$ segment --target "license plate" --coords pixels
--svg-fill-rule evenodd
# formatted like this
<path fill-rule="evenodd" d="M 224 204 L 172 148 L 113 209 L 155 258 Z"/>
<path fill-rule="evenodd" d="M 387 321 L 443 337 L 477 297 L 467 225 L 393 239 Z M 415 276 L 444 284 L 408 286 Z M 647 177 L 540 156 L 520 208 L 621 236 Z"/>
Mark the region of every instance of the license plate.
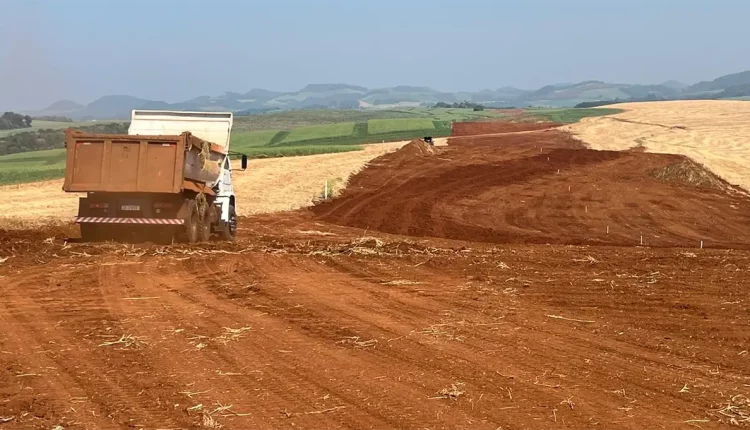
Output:
<path fill-rule="evenodd" d="M 140 211 L 140 206 L 134 205 L 123 205 L 122 207 L 121 205 L 121 210 L 126 211 Z"/>

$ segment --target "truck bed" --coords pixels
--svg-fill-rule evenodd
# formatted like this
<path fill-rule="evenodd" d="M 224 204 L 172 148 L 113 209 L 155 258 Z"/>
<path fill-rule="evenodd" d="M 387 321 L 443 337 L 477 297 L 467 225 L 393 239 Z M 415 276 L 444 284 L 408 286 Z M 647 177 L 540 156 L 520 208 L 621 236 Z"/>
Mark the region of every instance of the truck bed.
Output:
<path fill-rule="evenodd" d="M 224 158 L 224 147 L 204 141 L 187 132 L 177 135 L 161 135 L 157 136 L 135 135 L 89 134 L 67 129 L 65 142 L 67 150 L 66 171 L 63 189 L 68 192 L 179 193 L 186 189 L 213 194 L 211 187 L 218 177 L 220 171 L 218 163 Z M 208 161 L 203 162 L 201 154 L 208 155 Z"/>

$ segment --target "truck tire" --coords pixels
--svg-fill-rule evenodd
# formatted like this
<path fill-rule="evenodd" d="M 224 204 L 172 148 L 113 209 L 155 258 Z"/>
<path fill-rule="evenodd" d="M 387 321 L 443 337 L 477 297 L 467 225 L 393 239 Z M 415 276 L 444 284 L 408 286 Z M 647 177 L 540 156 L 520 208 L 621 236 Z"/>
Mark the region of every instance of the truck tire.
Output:
<path fill-rule="evenodd" d="M 220 233 L 223 240 L 234 241 L 236 237 L 237 225 L 237 219 L 235 207 L 231 204 L 228 209 L 229 213 L 228 221 L 223 224 L 223 228 Z"/>
<path fill-rule="evenodd" d="M 184 238 L 187 243 L 196 243 L 199 238 L 200 222 L 201 222 L 197 206 L 196 201 L 191 199 L 188 203 L 188 214 L 184 222 Z"/>
<path fill-rule="evenodd" d="M 210 209 L 207 207 L 200 221 L 198 235 L 198 242 L 205 242 L 210 240 L 211 232 L 211 222 L 212 218 L 211 216 Z"/>

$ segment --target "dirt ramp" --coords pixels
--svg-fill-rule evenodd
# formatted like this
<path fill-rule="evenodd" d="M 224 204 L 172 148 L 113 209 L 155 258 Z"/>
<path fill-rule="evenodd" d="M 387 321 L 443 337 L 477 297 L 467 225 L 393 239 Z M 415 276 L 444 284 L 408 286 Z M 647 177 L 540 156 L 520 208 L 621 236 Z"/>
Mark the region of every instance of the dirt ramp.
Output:
<path fill-rule="evenodd" d="M 705 246 L 750 248 L 750 200 L 744 194 L 732 191 L 728 185 L 685 157 L 673 155 L 581 149 L 572 144 L 570 137 L 558 130 L 526 134 L 475 138 L 449 146 L 442 157 L 413 157 L 396 160 L 383 157 L 354 178 L 342 198 L 314 208 L 319 219 L 333 223 L 392 233 L 422 237 L 437 237 L 479 242 L 508 243 L 601 244 L 623 246 L 674 246 L 697 247 L 702 240 Z"/>

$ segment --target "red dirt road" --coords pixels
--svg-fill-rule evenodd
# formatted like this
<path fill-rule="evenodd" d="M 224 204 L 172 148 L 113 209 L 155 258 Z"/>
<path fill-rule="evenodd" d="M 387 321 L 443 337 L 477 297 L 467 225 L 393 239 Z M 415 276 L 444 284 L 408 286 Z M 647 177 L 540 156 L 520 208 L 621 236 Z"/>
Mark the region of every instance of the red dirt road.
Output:
<path fill-rule="evenodd" d="M 541 132 L 532 139 L 511 136 L 456 143 L 435 155 L 403 157 L 407 151 L 385 157 L 359 175 L 341 199 L 305 212 L 243 218 L 238 242 L 171 246 L 64 243 L 64 238 L 76 235 L 74 227 L 0 234 L 0 285 L 0 430 L 22 428 L 252 428 L 569 429 L 718 428 L 749 417 L 750 367 L 748 349 L 750 252 L 731 249 L 694 249 L 693 240 L 708 233 L 712 246 L 745 246 L 747 199 L 737 194 L 656 180 L 642 172 L 683 161 L 649 154 L 590 153 L 556 132 Z M 604 209 L 616 204 L 632 230 L 654 225 L 662 241 L 629 247 L 630 235 L 616 231 L 595 240 L 617 246 L 586 245 L 599 221 L 612 221 L 618 211 Z M 560 201 L 568 199 L 572 207 L 589 194 L 589 212 L 565 209 Z M 672 211 L 647 201 L 659 199 L 677 207 Z M 695 223 L 680 215 L 681 209 L 696 212 Z M 372 224 L 366 232 L 354 226 L 360 218 Z M 693 249 L 657 247 L 684 243 Z M 527 194 L 527 207 L 512 200 Z M 391 205 L 378 190 L 390 190 Z M 714 229 L 704 219 L 714 216 Z M 638 185 L 640 193 L 625 189 Z"/>

